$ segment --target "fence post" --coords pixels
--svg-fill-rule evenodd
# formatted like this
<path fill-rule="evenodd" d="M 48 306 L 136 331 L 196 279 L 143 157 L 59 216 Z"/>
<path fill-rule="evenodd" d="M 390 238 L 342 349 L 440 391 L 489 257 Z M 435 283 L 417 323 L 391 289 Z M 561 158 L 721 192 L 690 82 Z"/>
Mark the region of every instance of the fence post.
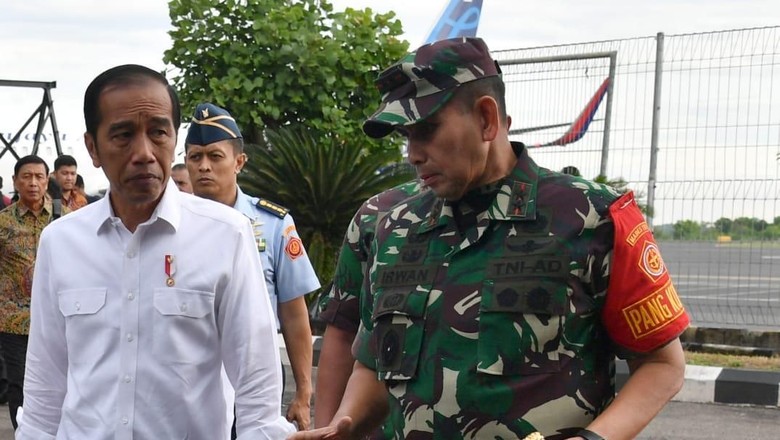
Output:
<path fill-rule="evenodd" d="M 607 97 L 605 110 L 603 139 L 602 146 L 602 154 L 600 166 L 600 175 L 607 176 L 607 168 L 608 164 L 611 122 L 611 117 L 613 102 L 613 94 L 616 71 L 616 64 L 617 51 L 612 51 L 609 55 L 610 62 L 609 75 L 609 82 L 607 90 Z"/>
<path fill-rule="evenodd" d="M 648 196 L 647 203 L 648 211 L 646 216 L 648 225 L 652 231 L 653 227 L 655 192 L 657 178 L 656 174 L 657 168 L 658 144 L 658 134 L 660 122 L 661 95 L 662 89 L 663 64 L 664 44 L 664 32 L 658 32 L 656 39 L 657 43 L 655 67 L 653 109 L 651 136 L 651 144 L 650 161 L 648 183 Z"/>

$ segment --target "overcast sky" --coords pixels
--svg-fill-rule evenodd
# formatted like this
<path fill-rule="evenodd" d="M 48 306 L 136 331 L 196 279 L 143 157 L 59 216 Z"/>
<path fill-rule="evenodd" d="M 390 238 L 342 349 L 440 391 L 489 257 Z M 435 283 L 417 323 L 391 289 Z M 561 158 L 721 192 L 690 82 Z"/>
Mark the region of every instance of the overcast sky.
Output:
<path fill-rule="evenodd" d="M 0 79 L 56 81 L 58 87 L 52 91 L 60 133 L 65 135 L 64 150 L 80 159 L 80 172 L 86 176 L 88 190 L 106 187 L 105 180 L 99 172 L 91 170 L 81 138 L 84 127 L 81 109 L 84 90 L 91 79 L 107 68 L 120 64 L 136 63 L 163 70 L 162 52 L 170 46 L 167 2 L 160 0 L 135 0 L 123 2 L 98 0 L 26 0 L 22 1 L 4 1 L 0 9 Z M 654 35 L 658 32 L 673 34 L 778 25 L 780 21 L 780 0 L 536 0 L 484 0 L 483 11 L 478 33 L 493 50 Z M 422 43 L 448 0 L 331 0 L 336 9 L 370 7 L 378 12 L 395 11 L 404 25 L 405 37 L 413 47 Z M 15 133 L 40 103 L 40 90 L 0 87 L 0 134 Z M 9 192 L 13 157 L 6 153 L 0 160 L 0 173 L 6 180 L 3 190 Z M 45 157 L 50 154 L 53 162 L 52 141 L 47 141 L 40 153 Z"/>

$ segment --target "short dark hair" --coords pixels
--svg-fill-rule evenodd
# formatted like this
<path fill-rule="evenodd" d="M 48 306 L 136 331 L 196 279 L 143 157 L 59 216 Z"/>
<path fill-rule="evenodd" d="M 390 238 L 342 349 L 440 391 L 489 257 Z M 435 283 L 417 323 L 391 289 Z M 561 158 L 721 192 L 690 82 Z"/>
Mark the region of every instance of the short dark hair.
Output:
<path fill-rule="evenodd" d="M 187 170 L 186 165 L 182 163 L 178 163 L 172 166 L 172 171 Z"/>
<path fill-rule="evenodd" d="M 87 88 L 84 98 L 84 115 L 87 132 L 96 137 L 98 127 L 101 121 L 99 105 L 100 95 L 108 86 L 142 84 L 149 80 L 155 81 L 166 86 L 172 105 L 172 117 L 175 130 L 177 133 L 181 122 L 180 104 L 176 92 L 164 76 L 160 73 L 143 66 L 132 64 L 128 64 L 115 67 L 105 71 L 96 77 Z"/>
<path fill-rule="evenodd" d="M 507 116 L 505 94 L 505 84 L 500 76 L 491 76 L 468 82 L 458 86 L 454 93 L 452 100 L 456 102 L 464 109 L 470 109 L 472 104 L 479 98 L 486 95 L 493 97 L 498 103 L 500 117 L 505 120 Z"/>
<path fill-rule="evenodd" d="M 47 164 L 43 159 L 38 156 L 32 155 L 28 155 L 20 158 L 16 163 L 14 167 L 14 176 L 17 176 L 19 174 L 19 170 L 25 165 L 30 164 L 40 164 L 44 165 L 46 175 L 50 174 L 49 173 L 49 168 Z"/>
<path fill-rule="evenodd" d="M 229 139 L 228 141 L 232 146 L 234 150 L 234 153 L 238 154 L 243 153 L 244 147 L 244 143 L 242 138 L 237 138 L 233 139 Z"/>
<path fill-rule="evenodd" d="M 60 155 L 55 159 L 54 166 L 54 170 L 56 171 L 64 166 L 72 166 L 77 167 L 77 163 L 74 157 L 67 155 Z"/>
<path fill-rule="evenodd" d="M 83 177 L 79 174 L 77 174 L 75 183 L 76 187 L 80 188 L 84 188 L 85 186 L 84 180 Z"/>

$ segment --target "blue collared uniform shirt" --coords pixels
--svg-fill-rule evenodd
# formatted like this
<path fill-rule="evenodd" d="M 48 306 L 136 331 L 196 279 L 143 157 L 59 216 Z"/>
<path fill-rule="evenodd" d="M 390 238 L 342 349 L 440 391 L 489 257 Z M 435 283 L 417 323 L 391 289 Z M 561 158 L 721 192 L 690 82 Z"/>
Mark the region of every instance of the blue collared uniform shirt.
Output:
<path fill-rule="evenodd" d="M 258 206 L 259 198 L 248 196 L 239 187 L 234 207 L 250 219 L 255 235 L 256 243 L 263 267 L 264 277 L 274 310 L 277 315 L 277 331 L 279 327 L 277 303 L 285 303 L 320 288 L 320 283 L 297 233 L 293 219 L 289 214 L 285 214 L 283 218 L 267 209 Z"/>

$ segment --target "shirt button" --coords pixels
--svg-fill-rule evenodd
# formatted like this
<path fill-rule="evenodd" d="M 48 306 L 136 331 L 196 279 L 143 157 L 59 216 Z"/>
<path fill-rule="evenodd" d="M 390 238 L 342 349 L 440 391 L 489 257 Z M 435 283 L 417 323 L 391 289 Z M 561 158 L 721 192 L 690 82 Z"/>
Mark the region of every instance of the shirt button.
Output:
<path fill-rule="evenodd" d="M 123 416 L 121 419 L 122 424 L 126 424 L 125 425 L 129 423 L 129 420 L 127 416 Z"/>
<path fill-rule="evenodd" d="M 75 304 L 75 308 L 77 311 L 80 310 L 81 305 L 79 304 L 81 303 L 77 302 Z"/>
<path fill-rule="evenodd" d="M 127 295 L 127 299 L 130 301 L 134 300 L 135 296 L 133 292 L 129 292 Z"/>
<path fill-rule="evenodd" d="M 130 375 L 125 375 L 123 379 L 124 382 L 126 383 L 130 383 L 132 379 Z"/>
<path fill-rule="evenodd" d="M 182 303 L 180 306 L 180 311 L 182 312 L 186 312 L 187 310 L 187 305 L 186 303 Z"/>
<path fill-rule="evenodd" d="M 127 333 L 126 338 L 128 342 L 132 342 L 134 339 L 134 338 L 133 334 L 129 333 Z"/>
<path fill-rule="evenodd" d="M 132 259 L 133 258 L 134 258 L 136 254 L 135 253 L 134 251 L 130 251 L 128 252 L 127 253 L 127 257 Z"/>

